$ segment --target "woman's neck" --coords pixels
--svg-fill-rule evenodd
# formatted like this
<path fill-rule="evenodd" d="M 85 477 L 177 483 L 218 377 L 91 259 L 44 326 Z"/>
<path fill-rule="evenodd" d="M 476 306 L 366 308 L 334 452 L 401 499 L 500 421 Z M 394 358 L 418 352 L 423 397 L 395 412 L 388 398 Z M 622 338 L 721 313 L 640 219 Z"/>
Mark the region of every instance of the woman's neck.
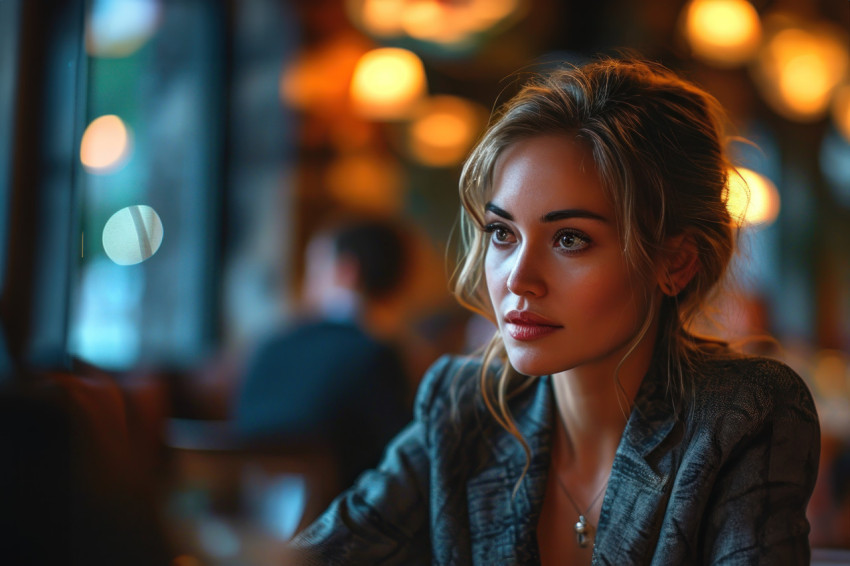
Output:
<path fill-rule="evenodd" d="M 641 383 L 650 366 L 654 348 L 654 340 L 645 338 L 632 352 L 619 368 L 609 365 L 577 368 L 553 375 L 553 387 L 558 416 L 566 436 L 566 454 L 573 466 L 586 470 L 586 474 L 593 475 L 592 471 L 598 472 L 600 466 L 610 465 L 629 417 L 634 400 Z"/>
<path fill-rule="evenodd" d="M 602 388 L 590 390 L 575 386 L 568 376 L 560 374 L 553 377 L 553 387 L 558 417 L 555 424 L 561 434 L 552 437 L 561 443 L 560 452 L 565 458 L 559 464 L 575 469 L 579 476 L 589 477 L 595 476 L 606 463 L 610 463 L 626 424 L 630 404 L 616 388 Z"/>

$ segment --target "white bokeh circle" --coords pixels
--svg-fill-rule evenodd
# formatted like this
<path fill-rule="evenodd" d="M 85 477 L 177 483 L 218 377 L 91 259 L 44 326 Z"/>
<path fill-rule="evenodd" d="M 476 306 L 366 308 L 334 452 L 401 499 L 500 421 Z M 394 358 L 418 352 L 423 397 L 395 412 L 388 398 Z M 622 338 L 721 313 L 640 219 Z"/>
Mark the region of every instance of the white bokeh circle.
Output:
<path fill-rule="evenodd" d="M 146 205 L 133 205 L 121 209 L 111 216 L 104 226 L 102 238 L 104 250 L 109 258 L 118 265 L 133 265 L 146 260 L 155 254 L 161 245 L 163 237 L 163 226 L 160 218 L 154 209 Z"/>

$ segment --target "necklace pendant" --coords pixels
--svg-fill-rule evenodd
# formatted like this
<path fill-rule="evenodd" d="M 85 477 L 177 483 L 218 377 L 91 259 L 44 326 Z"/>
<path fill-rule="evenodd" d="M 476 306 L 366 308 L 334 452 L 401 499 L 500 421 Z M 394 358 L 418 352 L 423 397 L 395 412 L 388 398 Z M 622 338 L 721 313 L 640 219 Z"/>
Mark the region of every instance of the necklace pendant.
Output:
<path fill-rule="evenodd" d="M 580 548 L 587 548 L 592 533 L 591 531 L 592 527 L 589 526 L 584 516 L 580 514 L 579 518 L 574 527 L 577 542 Z"/>

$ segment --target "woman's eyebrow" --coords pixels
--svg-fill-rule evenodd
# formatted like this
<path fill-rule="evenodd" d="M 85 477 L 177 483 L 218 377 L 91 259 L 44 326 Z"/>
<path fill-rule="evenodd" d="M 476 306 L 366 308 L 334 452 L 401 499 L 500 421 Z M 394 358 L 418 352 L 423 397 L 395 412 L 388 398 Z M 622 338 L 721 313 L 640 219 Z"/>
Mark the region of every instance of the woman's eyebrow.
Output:
<path fill-rule="evenodd" d="M 554 210 L 545 214 L 540 220 L 542 222 L 554 222 L 571 218 L 588 218 L 592 220 L 598 220 L 601 222 L 608 222 L 608 219 L 603 216 L 585 208 L 568 208 L 563 210 Z M 500 208 L 491 202 L 484 205 L 484 210 L 491 212 L 497 216 L 500 216 L 506 220 L 514 220 L 513 214 L 502 208 Z"/>
<path fill-rule="evenodd" d="M 515 218 L 508 212 L 501 208 L 495 205 L 491 202 L 487 202 L 485 206 L 485 210 L 493 213 L 507 220 L 511 221 Z"/>
<path fill-rule="evenodd" d="M 608 222 L 608 219 L 601 215 L 586 209 L 565 209 L 550 212 L 544 215 L 541 220 L 543 222 L 551 222 L 573 218 L 581 218 L 592 219 L 604 222 Z"/>
<path fill-rule="evenodd" d="M 544 215 L 541 219 L 542 222 L 551 222 L 573 218 L 581 218 L 592 219 L 608 223 L 608 219 L 601 215 L 586 209 L 565 209 L 550 212 Z M 493 213 L 507 220 L 513 221 L 514 219 L 512 214 L 490 202 L 485 204 L 485 210 Z"/>

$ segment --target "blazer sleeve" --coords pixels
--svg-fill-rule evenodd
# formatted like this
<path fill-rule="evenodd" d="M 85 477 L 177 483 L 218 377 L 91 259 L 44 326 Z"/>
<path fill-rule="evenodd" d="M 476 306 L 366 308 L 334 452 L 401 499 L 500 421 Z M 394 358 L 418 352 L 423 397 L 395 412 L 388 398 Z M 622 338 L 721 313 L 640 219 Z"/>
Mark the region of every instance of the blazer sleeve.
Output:
<path fill-rule="evenodd" d="M 295 538 L 289 546 L 286 564 L 305 565 L 343 565 L 366 564 L 384 565 L 409 564 L 430 564 L 429 505 L 430 451 L 428 444 L 429 411 L 435 396 L 440 394 L 445 377 L 450 374 L 451 358 L 447 356 L 437 361 L 426 373 L 419 388 L 415 404 L 413 421 L 390 442 L 379 466 L 362 474 L 352 487 L 337 497 L 325 513 Z"/>
<path fill-rule="evenodd" d="M 809 530 L 806 509 L 816 481 L 820 446 L 820 430 L 813 400 L 804 382 L 787 366 L 775 362 L 756 371 L 757 376 L 743 375 L 749 387 L 736 394 L 739 405 L 724 418 L 726 430 L 736 430 L 737 442 L 731 450 L 717 478 L 704 521 L 703 563 L 715 565 L 802 565 L 810 563 Z M 742 404 L 757 410 L 749 412 L 741 410 Z"/>

